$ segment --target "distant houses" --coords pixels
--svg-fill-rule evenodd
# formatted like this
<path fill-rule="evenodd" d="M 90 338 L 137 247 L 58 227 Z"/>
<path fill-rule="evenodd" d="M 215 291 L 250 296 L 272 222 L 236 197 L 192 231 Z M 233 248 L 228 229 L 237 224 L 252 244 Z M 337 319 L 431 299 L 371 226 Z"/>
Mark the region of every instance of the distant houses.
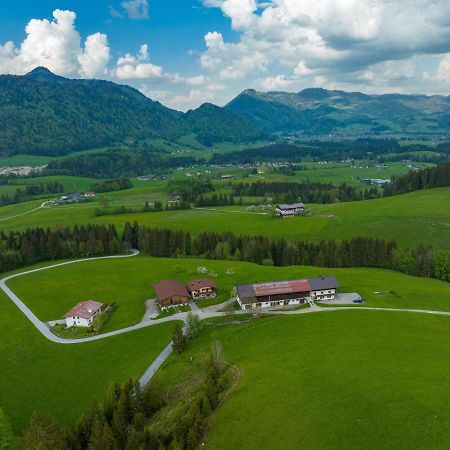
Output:
<path fill-rule="evenodd" d="M 65 314 L 64 317 L 67 327 L 77 326 L 78 327 L 88 327 L 92 325 L 93 321 L 102 311 L 104 304 L 92 300 L 87 301 L 83 301 L 79 303 Z"/>
<path fill-rule="evenodd" d="M 168 203 L 173 205 L 181 202 L 181 196 L 179 195 L 173 195 L 168 199 Z"/>
<path fill-rule="evenodd" d="M 304 211 L 304 203 L 295 203 L 291 204 L 278 204 L 276 207 L 276 211 L 280 217 L 285 218 L 293 217 L 303 211 Z"/>
<path fill-rule="evenodd" d="M 275 307 L 291 305 L 299 305 L 311 300 L 334 300 L 339 285 L 335 277 L 331 276 L 313 278 L 271 282 L 242 285 L 236 286 L 237 296 L 237 300 L 241 308 L 246 310 L 249 309 Z"/>

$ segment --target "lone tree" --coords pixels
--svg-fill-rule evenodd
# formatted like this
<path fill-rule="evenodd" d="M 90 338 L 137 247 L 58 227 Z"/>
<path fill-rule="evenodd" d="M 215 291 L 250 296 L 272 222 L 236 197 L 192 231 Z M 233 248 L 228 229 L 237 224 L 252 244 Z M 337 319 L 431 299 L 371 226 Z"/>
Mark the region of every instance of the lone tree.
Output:
<path fill-rule="evenodd" d="M 186 327 L 186 336 L 188 339 L 192 339 L 196 337 L 200 332 L 203 327 L 203 324 L 197 315 L 195 315 L 191 312 L 189 312 L 187 316 Z"/>
<path fill-rule="evenodd" d="M 186 343 L 186 338 L 183 332 L 182 328 L 178 323 L 173 330 L 172 344 L 173 350 L 174 350 L 176 354 L 180 354 L 184 351 Z"/>

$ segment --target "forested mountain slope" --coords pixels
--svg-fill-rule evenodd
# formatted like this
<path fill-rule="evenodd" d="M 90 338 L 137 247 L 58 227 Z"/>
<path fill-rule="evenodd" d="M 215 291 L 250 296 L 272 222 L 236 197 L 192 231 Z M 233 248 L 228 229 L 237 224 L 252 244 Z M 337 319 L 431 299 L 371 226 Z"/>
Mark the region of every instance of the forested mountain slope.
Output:
<path fill-rule="evenodd" d="M 210 141 L 211 139 L 248 141 L 260 136 L 260 132 L 229 111 L 215 107 L 210 121 L 208 113 L 212 105 L 206 106 L 205 110 L 193 111 L 187 114 L 167 108 L 158 102 L 151 100 L 135 89 L 108 81 L 96 80 L 75 80 L 59 77 L 41 66 L 24 76 L 0 75 L 0 155 L 8 155 L 22 153 L 50 155 L 54 156 L 67 154 L 79 150 L 127 143 L 154 137 L 172 140 L 194 132 Z"/>
<path fill-rule="evenodd" d="M 268 132 L 299 132 L 307 134 L 318 134 L 339 133 L 359 136 L 363 134 L 450 134 L 450 97 L 439 96 L 387 94 L 383 95 L 367 95 L 362 93 L 310 88 L 297 93 L 277 92 L 258 92 L 252 89 L 244 91 L 229 103 L 226 107 L 250 123 Z"/>

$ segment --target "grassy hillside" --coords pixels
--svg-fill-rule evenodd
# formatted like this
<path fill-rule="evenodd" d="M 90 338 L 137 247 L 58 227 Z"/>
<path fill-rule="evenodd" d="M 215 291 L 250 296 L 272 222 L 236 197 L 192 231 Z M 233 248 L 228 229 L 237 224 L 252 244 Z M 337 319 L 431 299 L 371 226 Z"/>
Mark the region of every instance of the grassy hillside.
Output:
<path fill-rule="evenodd" d="M 446 317 L 375 311 L 342 311 L 290 317 L 283 317 L 254 320 L 247 324 L 211 327 L 207 327 L 201 338 L 190 346 L 183 356 L 169 359 L 159 377 L 170 380 L 190 379 L 201 366 L 202 360 L 215 339 L 223 345 L 225 358 L 239 367 L 241 375 L 239 382 L 225 403 L 214 416 L 205 447 L 209 449 L 299 449 L 389 449 L 446 448 L 450 437 L 447 424 L 450 419 L 448 405 L 450 398 L 446 374 L 448 366 L 450 319 Z"/>
<path fill-rule="evenodd" d="M 0 405 L 8 415 L 16 432 L 20 432 L 28 424 L 31 413 L 36 409 L 58 417 L 63 423 L 69 423 L 91 406 L 94 399 L 102 399 L 111 383 L 116 382 L 123 382 L 131 376 L 138 378 L 170 340 L 173 324 L 165 324 L 100 341 L 85 344 L 65 345 L 52 343 L 43 338 L 9 299 L 1 291 L 0 296 L 0 325 L 1 329 L 0 352 L 1 365 L 0 374 Z"/>
<path fill-rule="evenodd" d="M 306 206 L 312 211 L 312 216 L 282 220 L 262 214 L 248 213 L 241 207 L 223 207 L 151 213 L 138 213 L 96 217 L 94 213 L 99 201 L 85 204 L 63 206 L 42 209 L 33 213 L 10 218 L 38 206 L 41 202 L 39 200 L 0 208 L 0 220 L 3 230 L 27 228 L 31 225 L 45 227 L 66 224 L 71 225 L 92 222 L 113 223 L 121 227 L 127 222 L 137 221 L 143 225 L 187 230 L 196 233 L 203 231 L 232 231 L 237 234 L 265 235 L 273 237 L 281 237 L 294 240 L 344 239 L 354 236 L 369 236 L 388 240 L 395 239 L 401 246 L 415 246 L 421 243 L 433 245 L 437 248 L 450 250 L 450 204 L 448 200 L 450 193 L 450 188 L 439 188 L 374 200 L 323 205 L 312 204 Z M 161 184 L 151 184 L 148 190 L 143 183 L 132 189 L 107 195 L 112 199 L 112 206 L 124 205 L 142 207 L 145 200 L 166 199 L 169 193 L 161 194 Z"/>
<path fill-rule="evenodd" d="M 93 299 L 105 303 L 116 303 L 118 307 L 103 331 L 121 328 L 139 322 L 145 311 L 144 301 L 156 297 L 153 288 L 154 283 L 166 278 L 178 279 L 186 282 L 199 276 L 196 268 L 203 266 L 217 274 L 216 282 L 219 288 L 220 299 L 224 301 L 228 299 L 232 288 L 237 284 L 245 284 L 250 282 L 278 280 L 318 276 L 322 273 L 335 274 L 341 285 L 341 292 L 359 292 L 366 300 L 366 306 L 431 309 L 450 311 L 450 284 L 435 280 L 413 277 L 389 270 L 355 268 L 347 269 L 336 269 L 300 266 L 284 267 L 268 267 L 244 262 L 218 261 L 194 259 L 170 259 L 141 256 L 130 259 L 102 260 L 86 262 L 35 273 L 10 280 L 8 284 L 36 314 L 40 319 L 46 321 L 60 318 L 73 306 L 81 300 Z M 230 275 L 225 272 L 231 268 L 234 273 Z M 375 291 L 383 292 L 382 296 L 375 295 Z"/>

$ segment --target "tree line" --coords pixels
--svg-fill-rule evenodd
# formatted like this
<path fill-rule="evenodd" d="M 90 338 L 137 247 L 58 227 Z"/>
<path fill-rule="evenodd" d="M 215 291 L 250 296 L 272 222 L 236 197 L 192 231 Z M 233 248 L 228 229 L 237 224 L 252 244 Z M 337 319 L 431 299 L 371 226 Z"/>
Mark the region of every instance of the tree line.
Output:
<path fill-rule="evenodd" d="M 158 172 L 174 168 L 183 167 L 189 167 L 196 164 L 201 164 L 203 161 L 189 156 L 173 156 L 152 148 L 138 148 L 134 149 L 126 148 L 112 148 L 103 152 L 74 156 L 56 160 L 50 162 L 45 172 L 48 175 L 63 175 L 82 176 L 98 178 L 131 177 L 142 175 L 152 172 Z"/>
<path fill-rule="evenodd" d="M 132 182 L 127 178 L 117 178 L 119 179 L 108 180 L 100 182 L 95 183 L 91 185 L 90 190 L 99 193 L 115 191 L 123 190 L 132 188 L 133 186 Z"/>
<path fill-rule="evenodd" d="M 205 232 L 195 235 L 185 231 L 166 229 L 155 229 L 127 223 L 124 230 L 122 242 L 125 248 L 138 248 L 143 252 L 156 257 L 177 257 L 181 256 L 223 260 L 250 261 L 259 264 L 280 266 L 305 265 L 336 268 L 343 267 L 377 267 L 397 270 L 411 275 L 435 278 L 445 281 L 450 281 L 450 253 L 442 250 L 434 250 L 432 246 L 421 245 L 412 249 L 398 247 L 395 241 L 388 241 L 367 237 L 358 237 L 342 241 L 332 240 L 324 240 L 315 242 L 301 241 L 294 242 L 283 239 L 273 239 L 263 236 L 237 236 L 230 232 L 219 233 L 215 232 Z"/>
<path fill-rule="evenodd" d="M 159 229 L 140 226 L 136 223 L 126 223 L 121 238 L 117 233 L 114 225 L 91 225 L 53 230 L 38 228 L 21 231 L 0 232 L 0 271 L 7 271 L 42 261 L 67 258 L 95 256 L 118 253 L 123 250 L 136 249 L 155 257 L 178 257 L 182 256 L 224 260 L 248 261 L 259 264 L 280 266 L 301 265 L 328 267 L 377 267 L 397 270 L 412 275 L 436 278 L 450 282 L 450 253 L 442 250 L 434 250 L 432 246 L 421 245 L 412 249 L 398 247 L 395 241 L 388 242 L 370 237 L 358 237 L 342 241 L 328 240 L 314 242 L 302 241 L 293 242 L 282 239 L 273 239 L 263 236 L 237 236 L 232 233 L 205 232 L 195 235 L 185 231 L 166 229 Z"/>
<path fill-rule="evenodd" d="M 75 225 L 72 230 L 67 227 L 53 230 L 40 228 L 27 229 L 26 231 L 11 231 L 7 233 L 0 231 L 0 272 L 13 270 L 17 268 L 43 261 L 62 259 L 116 254 L 122 251 L 122 245 L 114 225 L 83 225 L 79 227 Z"/>
<path fill-rule="evenodd" d="M 450 186 L 450 162 L 439 164 L 433 167 L 430 167 L 416 171 L 412 170 L 405 174 L 397 177 L 394 177 L 391 184 L 386 186 L 384 192 L 385 196 L 396 195 L 419 190 L 438 187 Z"/>
<path fill-rule="evenodd" d="M 3 194 L 0 198 L 0 206 L 14 204 L 31 200 L 36 197 L 51 194 L 64 193 L 64 185 L 60 183 L 56 182 L 42 182 L 38 184 L 27 185 L 23 188 L 18 188 L 15 190 L 13 195 Z"/>
<path fill-rule="evenodd" d="M 241 197 L 244 196 L 272 196 L 274 201 L 278 203 L 286 202 L 291 203 L 300 200 L 309 203 L 327 203 L 352 201 L 377 198 L 381 195 L 379 191 L 376 187 L 367 188 L 363 190 L 359 188 L 348 185 L 344 183 L 338 186 L 332 184 L 318 183 L 275 182 L 259 181 L 253 183 L 241 182 L 233 185 L 233 195 Z"/>
<path fill-rule="evenodd" d="M 215 153 L 211 160 L 211 164 L 251 164 L 259 161 L 280 160 L 291 162 L 296 162 L 301 161 L 305 158 L 312 158 L 317 161 L 321 160 L 338 161 L 350 158 L 355 159 L 378 159 L 387 154 L 394 153 L 406 153 L 419 150 L 429 150 L 428 146 L 418 146 L 414 144 L 400 145 L 397 139 L 386 139 L 361 138 L 353 140 L 331 141 L 323 141 L 313 140 L 296 144 L 286 143 L 279 143 L 253 148 L 249 148 L 242 151 L 235 151 L 223 153 Z"/>

